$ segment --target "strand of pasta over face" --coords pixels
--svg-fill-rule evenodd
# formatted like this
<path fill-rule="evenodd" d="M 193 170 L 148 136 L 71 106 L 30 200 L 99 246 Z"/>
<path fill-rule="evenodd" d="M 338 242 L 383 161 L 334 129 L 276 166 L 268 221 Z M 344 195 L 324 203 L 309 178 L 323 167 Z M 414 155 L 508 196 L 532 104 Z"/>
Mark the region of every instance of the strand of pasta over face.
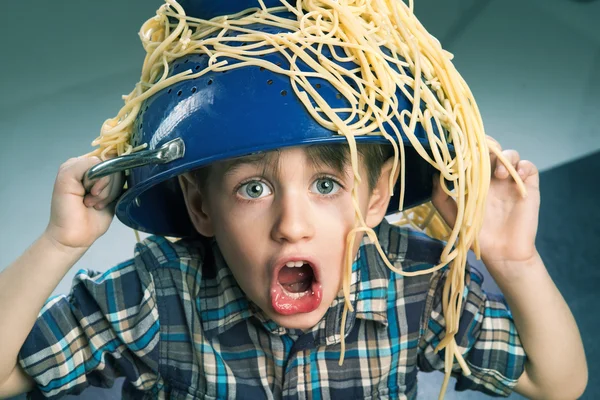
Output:
<path fill-rule="evenodd" d="M 445 391 L 454 359 L 458 361 L 467 375 L 469 371 L 454 340 L 462 304 L 466 256 L 470 247 L 477 247 L 476 238 L 481 225 L 490 176 L 488 146 L 481 118 L 471 91 L 451 62 L 452 55 L 444 50 L 436 39 L 427 32 L 413 14 L 413 5 L 396 0 L 300 0 L 293 2 L 281 0 L 282 6 L 273 8 L 258 7 L 232 15 L 203 20 L 186 16 L 182 7 L 175 0 L 167 0 L 154 16 L 141 27 L 140 37 L 147 53 L 143 66 L 140 81 L 129 95 L 124 96 L 125 104 L 116 117 L 106 121 L 93 144 L 99 147 L 92 154 L 107 158 L 136 151 L 130 143 L 134 121 L 140 111 L 142 102 L 159 91 L 180 81 L 199 77 L 209 72 L 256 66 L 288 77 L 295 93 L 313 119 L 322 126 L 344 136 L 348 141 L 355 178 L 353 193 L 356 212 L 356 228 L 348 235 L 343 284 L 346 302 L 342 327 L 342 351 L 344 347 L 345 317 L 352 307 L 349 297 L 353 245 L 357 234 L 367 234 L 375 244 L 388 267 L 401 275 L 413 275 L 390 263 L 379 245 L 374 231 L 367 226 L 359 210 L 356 188 L 360 180 L 355 136 L 379 134 L 386 137 L 394 148 L 395 161 L 391 177 L 398 171 L 401 182 L 401 210 L 404 196 L 404 135 L 420 156 L 439 170 L 441 186 L 457 200 L 458 212 L 455 226 L 447 232 L 447 243 L 438 266 L 417 274 L 425 274 L 449 266 L 449 275 L 443 295 L 443 311 L 447 322 L 446 335 L 438 349 L 446 348 L 446 374 L 441 396 Z M 173 61 L 189 54 L 204 54 L 210 57 L 207 68 L 196 72 L 189 70 L 169 76 L 169 67 Z M 332 108 L 310 81 L 315 77 L 326 80 L 339 92 L 349 106 L 342 108 Z M 289 61 L 289 68 L 284 68 L 261 57 L 276 52 Z M 425 128 L 430 149 L 426 149 L 414 134 L 418 123 Z M 398 89 L 412 102 L 412 110 L 398 110 Z M 256 29 L 256 25 L 278 27 L 279 34 Z M 353 69 L 343 68 L 339 63 L 353 63 Z M 332 55 L 331 59 L 323 56 L 323 48 Z M 451 182 L 454 188 L 451 192 L 445 181 Z M 454 147 L 454 156 L 449 149 L 450 142 Z M 283 17 L 283 12 L 295 18 Z"/>

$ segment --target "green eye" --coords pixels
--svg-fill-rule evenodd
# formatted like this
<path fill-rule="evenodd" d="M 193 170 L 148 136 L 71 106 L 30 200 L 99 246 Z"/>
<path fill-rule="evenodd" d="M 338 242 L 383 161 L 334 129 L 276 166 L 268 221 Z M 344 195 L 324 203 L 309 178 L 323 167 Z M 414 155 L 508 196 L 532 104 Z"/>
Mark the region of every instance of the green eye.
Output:
<path fill-rule="evenodd" d="M 331 178 L 319 178 L 314 182 L 313 187 L 314 187 L 313 192 L 323 195 L 328 195 L 336 193 L 340 189 L 340 185 Z"/>
<path fill-rule="evenodd" d="M 245 199 L 257 199 L 265 196 L 271 194 L 270 188 L 263 182 L 259 181 L 251 181 L 239 187 L 238 194 Z"/>
<path fill-rule="evenodd" d="M 246 194 L 250 197 L 255 198 L 259 198 L 262 194 L 264 190 L 262 186 L 263 185 L 257 184 L 259 183 L 256 183 L 246 186 Z"/>

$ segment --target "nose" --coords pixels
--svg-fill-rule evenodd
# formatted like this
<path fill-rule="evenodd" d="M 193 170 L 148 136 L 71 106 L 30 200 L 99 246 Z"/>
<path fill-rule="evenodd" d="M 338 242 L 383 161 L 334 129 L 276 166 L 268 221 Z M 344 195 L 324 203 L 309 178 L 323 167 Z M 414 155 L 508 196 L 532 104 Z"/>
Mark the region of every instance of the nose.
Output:
<path fill-rule="evenodd" d="M 277 216 L 272 231 L 272 239 L 278 242 L 285 242 L 294 243 L 309 239 L 313 237 L 315 232 L 314 222 L 312 216 L 310 202 L 306 194 L 294 193 L 285 193 L 279 197 L 276 204 Z"/>

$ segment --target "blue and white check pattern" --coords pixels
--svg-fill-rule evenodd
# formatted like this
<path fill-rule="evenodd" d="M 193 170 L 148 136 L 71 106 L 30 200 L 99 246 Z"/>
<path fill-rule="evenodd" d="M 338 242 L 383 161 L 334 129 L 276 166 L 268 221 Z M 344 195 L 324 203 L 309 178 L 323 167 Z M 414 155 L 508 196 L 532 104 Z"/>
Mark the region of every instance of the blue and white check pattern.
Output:
<path fill-rule="evenodd" d="M 345 362 L 340 367 L 340 328 L 344 296 L 338 296 L 320 323 L 308 332 L 286 329 L 267 319 L 259 309 L 245 297 L 225 263 L 215 242 L 188 239 L 173 243 L 161 237 L 151 237 L 136 247 L 135 257 L 102 274 L 78 271 L 70 295 L 49 299 L 20 353 L 20 364 L 38 385 L 31 396 L 56 398 L 68 393 L 79 393 L 88 385 L 111 386 L 117 376 L 126 376 L 124 398 L 222 399 L 415 399 L 417 394 L 417 371 L 443 370 L 444 351 L 435 354 L 434 348 L 445 335 L 440 297 L 447 270 L 414 277 L 403 277 L 390 271 L 380 259 L 374 245 L 363 242 L 353 268 L 351 299 L 356 311 L 347 315 Z M 525 355 L 504 299 L 487 295 L 481 289 L 482 275 L 471 268 L 468 273 L 457 342 L 472 372 L 471 376 L 464 376 L 456 365 L 457 390 L 473 389 L 496 395 L 508 395 L 524 369 Z M 384 221 L 377 229 L 379 241 L 393 263 L 407 272 L 426 269 L 438 261 L 443 245 L 419 233 L 392 226 Z"/>

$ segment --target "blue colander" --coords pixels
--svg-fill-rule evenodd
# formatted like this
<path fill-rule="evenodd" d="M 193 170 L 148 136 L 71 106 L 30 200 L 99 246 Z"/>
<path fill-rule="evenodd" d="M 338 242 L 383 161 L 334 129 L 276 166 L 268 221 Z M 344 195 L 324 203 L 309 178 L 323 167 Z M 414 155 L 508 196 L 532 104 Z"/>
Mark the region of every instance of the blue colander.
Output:
<path fill-rule="evenodd" d="M 127 165 L 130 170 L 127 189 L 116 205 L 116 215 L 126 225 L 138 230 L 154 234 L 181 237 L 196 234 L 189 219 L 176 176 L 217 161 L 285 147 L 338 143 L 347 143 L 345 138 L 323 127 L 313 120 L 292 89 L 289 78 L 258 67 L 247 66 L 223 72 L 209 72 L 199 78 L 183 81 L 162 90 L 151 97 L 144 103 L 135 123 L 132 139 L 133 145 L 148 144 L 148 150 L 137 155 L 109 161 L 113 168 L 99 168 L 113 173 L 115 167 Z M 431 198 L 433 168 L 417 154 L 404 136 L 406 148 L 406 183 L 405 208 L 422 204 Z M 251 7 L 259 7 L 258 0 L 232 0 L 224 1 L 202 0 L 179 1 L 188 15 L 205 19 L 238 12 Z M 200 71 L 208 65 L 207 55 L 192 54 L 176 60 L 170 66 L 170 75 L 187 70 Z M 311 82 L 318 90 L 321 96 L 334 108 L 348 107 L 346 101 L 327 80 L 315 78 Z M 265 55 L 264 59 L 286 68 L 289 64 L 286 58 L 278 53 Z M 390 143 L 380 136 L 356 136 L 357 143 Z M 410 101 L 398 89 L 399 109 L 413 109 Z M 423 127 L 418 124 L 415 134 L 425 148 L 429 148 Z M 390 204 L 390 213 L 398 209 L 399 184 Z M 281 29 L 257 24 L 254 28 L 277 34 Z M 278 0 L 263 0 L 267 7 L 282 5 Z M 331 58 L 329 51 L 324 46 L 322 54 Z M 349 63 L 348 69 L 356 68 L 355 64 Z M 401 130 L 399 122 L 395 121 L 397 127 Z"/>

